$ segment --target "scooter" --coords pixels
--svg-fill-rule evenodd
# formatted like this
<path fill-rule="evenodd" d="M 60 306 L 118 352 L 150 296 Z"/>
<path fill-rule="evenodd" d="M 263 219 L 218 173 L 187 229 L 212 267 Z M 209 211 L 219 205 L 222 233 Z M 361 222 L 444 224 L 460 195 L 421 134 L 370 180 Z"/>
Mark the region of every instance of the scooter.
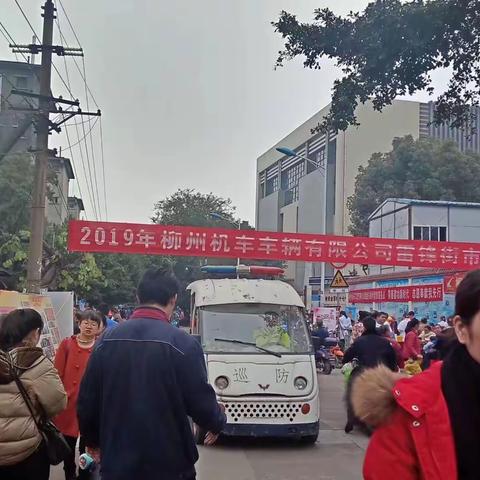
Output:
<path fill-rule="evenodd" d="M 329 375 L 334 367 L 334 359 L 330 353 L 328 348 L 324 345 L 322 343 L 320 339 L 316 337 L 312 337 L 313 344 L 315 353 L 315 359 L 317 371 L 318 373 L 322 373 L 326 375 Z"/>
<path fill-rule="evenodd" d="M 315 356 L 317 372 L 327 375 L 331 373 L 333 368 L 331 355 L 328 349 L 324 346 L 320 346 L 320 348 L 315 350 Z"/>
<path fill-rule="evenodd" d="M 342 368 L 343 364 L 343 362 L 344 352 L 343 352 L 338 344 L 335 344 L 337 345 L 331 347 L 330 351 L 333 356 L 334 356 L 335 360 L 335 368 Z"/>

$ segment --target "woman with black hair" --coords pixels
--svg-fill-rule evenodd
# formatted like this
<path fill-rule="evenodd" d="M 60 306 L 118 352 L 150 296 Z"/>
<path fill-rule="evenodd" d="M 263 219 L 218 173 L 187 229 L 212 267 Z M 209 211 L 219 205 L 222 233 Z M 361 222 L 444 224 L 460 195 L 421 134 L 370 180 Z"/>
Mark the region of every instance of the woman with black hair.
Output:
<path fill-rule="evenodd" d="M 422 359 L 422 349 L 421 342 L 419 336 L 420 323 L 418 319 L 413 319 L 409 321 L 405 330 L 405 340 L 403 346 L 403 356 L 404 360 L 411 360 L 416 361 Z"/>
<path fill-rule="evenodd" d="M 48 480 L 50 471 L 50 464 L 42 437 L 15 380 L 16 376 L 21 381 L 29 395 L 34 410 L 38 415 L 50 419 L 66 407 L 67 397 L 61 381 L 56 370 L 51 362 L 37 346 L 43 327 L 43 322 L 39 313 L 32 309 L 17 309 L 6 315 L 0 323 L 0 479 L 5 480 Z"/>
<path fill-rule="evenodd" d="M 449 352 L 445 360 L 433 363 L 429 369 L 416 376 L 405 378 L 380 367 L 371 371 L 366 371 L 358 377 L 353 388 L 352 397 L 356 415 L 371 426 L 377 428 L 369 444 L 364 465 L 364 478 L 368 480 L 382 480 L 386 478 L 409 480 L 479 480 L 478 456 L 480 447 L 480 269 L 468 274 L 458 287 L 456 292 L 454 326 L 457 339 L 453 346 L 449 345 Z"/>
<path fill-rule="evenodd" d="M 396 354 L 393 348 L 388 340 L 379 334 L 376 325 L 376 320 L 372 317 L 363 318 L 364 332 L 345 353 L 343 361 L 344 364 L 351 362 L 355 359 L 356 367 L 353 369 L 348 382 L 346 392 L 347 414 L 347 422 L 345 428 L 345 433 L 350 433 L 356 424 L 362 426 L 353 412 L 351 400 L 351 390 L 356 378 L 364 369 L 373 368 L 381 364 L 394 371 L 398 370 Z"/>

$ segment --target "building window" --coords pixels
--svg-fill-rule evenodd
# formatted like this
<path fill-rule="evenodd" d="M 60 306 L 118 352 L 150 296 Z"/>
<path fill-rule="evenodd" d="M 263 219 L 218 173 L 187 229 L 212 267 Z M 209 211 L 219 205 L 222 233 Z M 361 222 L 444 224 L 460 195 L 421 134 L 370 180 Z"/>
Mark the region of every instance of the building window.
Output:
<path fill-rule="evenodd" d="M 316 160 L 317 165 L 325 167 L 325 156 L 326 150 L 324 146 L 318 153 L 317 151 Z"/>
<path fill-rule="evenodd" d="M 299 179 L 303 176 L 304 172 L 304 162 L 302 161 L 292 166 L 286 170 L 282 172 L 282 189 L 289 190 L 297 186 L 299 182 Z"/>
<path fill-rule="evenodd" d="M 304 169 L 305 165 L 304 162 L 300 162 L 294 165 L 293 165 L 283 172 L 281 176 L 281 184 L 282 190 L 285 190 L 284 205 L 287 205 L 298 201 L 299 197 L 299 186 L 298 186 L 300 178 L 304 175 Z"/>
<path fill-rule="evenodd" d="M 266 183 L 265 192 L 265 196 L 267 196 L 277 191 L 278 189 L 278 175 L 267 180 Z"/>
<path fill-rule="evenodd" d="M 438 241 L 447 241 L 447 226 L 413 226 L 413 240 Z"/>
<path fill-rule="evenodd" d="M 16 89 L 21 90 L 27 90 L 28 86 L 28 78 L 24 76 L 16 76 L 15 79 L 15 83 Z"/>

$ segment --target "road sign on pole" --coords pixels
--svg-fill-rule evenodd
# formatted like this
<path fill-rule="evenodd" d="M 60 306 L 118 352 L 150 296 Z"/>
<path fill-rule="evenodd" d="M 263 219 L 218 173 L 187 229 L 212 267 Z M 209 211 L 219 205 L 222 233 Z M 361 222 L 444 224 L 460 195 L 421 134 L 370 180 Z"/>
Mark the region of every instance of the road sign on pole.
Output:
<path fill-rule="evenodd" d="M 345 291 L 348 291 L 349 286 L 345 278 L 341 272 L 340 270 L 337 270 L 331 282 L 330 287 L 330 291 L 333 292 L 337 293 L 341 293 Z"/>

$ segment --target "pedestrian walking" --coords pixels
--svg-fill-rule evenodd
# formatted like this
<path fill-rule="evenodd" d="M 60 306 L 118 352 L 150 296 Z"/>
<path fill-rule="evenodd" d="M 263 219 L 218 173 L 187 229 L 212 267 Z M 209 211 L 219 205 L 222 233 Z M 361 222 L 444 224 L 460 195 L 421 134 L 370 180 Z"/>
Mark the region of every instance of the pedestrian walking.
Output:
<path fill-rule="evenodd" d="M 422 359 L 422 348 L 421 341 L 419 337 L 420 329 L 420 322 L 416 319 L 412 319 L 414 320 L 410 320 L 405 330 L 405 338 L 403 346 L 403 356 L 404 360 L 408 360 L 417 361 Z"/>
<path fill-rule="evenodd" d="M 112 318 L 111 314 L 111 310 L 109 306 L 105 303 L 103 303 L 99 305 L 98 310 L 100 313 L 102 317 L 102 331 L 117 327 L 118 326 L 118 322 L 116 320 Z"/>
<path fill-rule="evenodd" d="M 346 364 L 355 360 L 356 365 L 350 375 L 346 391 L 347 415 L 347 422 L 345 428 L 345 433 L 350 433 L 358 422 L 354 413 L 351 400 L 351 390 L 356 378 L 364 369 L 373 368 L 381 364 L 386 366 L 393 371 L 398 370 L 396 355 L 394 350 L 387 339 L 381 336 L 377 330 L 377 325 L 376 320 L 372 317 L 367 317 L 363 319 L 364 331 L 361 337 L 357 339 L 345 353 L 343 363 Z"/>
<path fill-rule="evenodd" d="M 50 472 L 50 463 L 45 444 L 16 381 L 16 376 L 30 396 L 31 405 L 38 416 L 48 420 L 64 409 L 67 403 L 67 397 L 61 381 L 52 363 L 37 346 L 43 327 L 43 321 L 39 313 L 32 309 L 16 309 L 0 320 L 0 480 L 48 480 Z"/>
<path fill-rule="evenodd" d="M 415 319 L 415 313 L 414 311 L 410 311 L 407 315 L 405 315 L 401 322 L 398 324 L 398 328 L 399 334 L 403 340 L 406 334 L 405 331 L 408 324 L 411 320 Z"/>
<path fill-rule="evenodd" d="M 178 281 L 170 270 L 152 269 L 145 273 L 139 284 L 137 294 L 140 305 L 133 313 L 129 320 L 104 334 L 91 357 L 81 386 L 78 407 L 80 430 L 90 453 L 101 463 L 102 480 L 155 480 L 193 480 L 196 475 L 194 465 L 199 457 L 193 438 L 189 417 L 200 427 L 208 431 L 205 441 L 207 445 L 215 442 L 226 421 L 225 414 L 217 402 L 214 390 L 208 383 L 203 351 L 198 341 L 181 329 L 173 327 L 169 322 L 175 308 L 179 287 Z"/>
<path fill-rule="evenodd" d="M 377 428 L 368 447 L 364 464 L 364 479 L 369 480 L 383 480 L 387 478 L 407 480 L 479 480 L 478 460 L 480 449 L 480 269 L 466 275 L 458 287 L 456 292 L 454 325 L 456 337 L 445 360 L 432 363 L 429 369 L 414 377 L 403 378 L 383 367 L 364 372 L 357 379 L 353 388 L 353 402 L 356 414 L 364 421 Z"/>
<path fill-rule="evenodd" d="M 64 435 L 73 452 L 64 462 L 65 480 L 77 480 L 77 471 L 75 450 L 78 440 L 80 454 L 85 453 L 85 446 L 82 438 L 79 439 L 79 429 L 76 411 L 77 407 L 77 401 L 81 382 L 101 325 L 102 320 L 100 314 L 93 310 L 86 310 L 79 315 L 79 334 L 65 339 L 61 343 L 55 357 L 55 364 L 68 395 L 68 404 L 66 409 L 55 418 L 55 424 Z M 88 473 L 79 469 L 78 479 L 84 479 L 89 478 Z"/>
<path fill-rule="evenodd" d="M 362 319 L 360 319 L 353 323 L 352 330 L 352 343 L 354 342 L 359 338 L 360 338 L 364 331 L 364 327 Z M 362 318 L 366 318 L 364 315 Z"/>
<path fill-rule="evenodd" d="M 377 329 L 379 334 L 385 338 L 390 344 L 394 350 L 396 355 L 397 364 L 400 369 L 404 368 L 404 363 L 402 346 L 395 340 L 397 339 L 391 337 L 391 331 L 387 325 L 383 325 Z"/>
<path fill-rule="evenodd" d="M 339 343 L 343 352 L 350 347 L 352 334 L 352 321 L 347 315 L 345 311 L 340 311 L 338 321 Z"/>

